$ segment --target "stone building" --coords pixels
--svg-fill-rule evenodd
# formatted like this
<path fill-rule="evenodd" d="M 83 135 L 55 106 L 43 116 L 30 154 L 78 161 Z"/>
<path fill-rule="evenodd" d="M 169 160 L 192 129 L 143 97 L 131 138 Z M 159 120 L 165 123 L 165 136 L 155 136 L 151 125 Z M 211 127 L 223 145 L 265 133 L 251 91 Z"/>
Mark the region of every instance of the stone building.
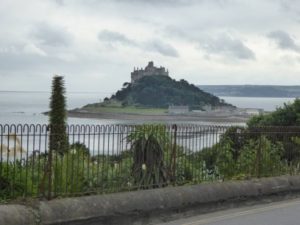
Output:
<path fill-rule="evenodd" d="M 134 70 L 135 71 L 131 72 L 131 83 L 133 83 L 142 78 L 142 77 L 156 75 L 169 76 L 169 72 L 163 67 L 155 67 L 153 62 L 151 61 L 150 61 L 147 66 L 143 69 L 134 68 Z"/>
<path fill-rule="evenodd" d="M 190 110 L 189 111 L 189 106 L 176 106 L 172 105 L 168 107 L 168 113 L 171 114 L 175 115 L 176 114 L 185 114 L 189 112 Z"/>

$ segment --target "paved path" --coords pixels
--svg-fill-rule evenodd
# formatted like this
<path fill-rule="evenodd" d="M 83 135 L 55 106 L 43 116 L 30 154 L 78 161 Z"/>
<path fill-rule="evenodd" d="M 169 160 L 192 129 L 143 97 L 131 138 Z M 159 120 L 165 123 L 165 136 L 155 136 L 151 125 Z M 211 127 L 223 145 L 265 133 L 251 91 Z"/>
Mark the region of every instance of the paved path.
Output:
<path fill-rule="evenodd" d="M 296 225 L 300 224 L 300 198 L 291 200 L 278 202 L 256 206 L 227 210 L 214 213 L 206 214 L 199 216 L 193 217 L 186 219 L 178 220 L 173 222 L 158 224 L 161 225 Z"/>

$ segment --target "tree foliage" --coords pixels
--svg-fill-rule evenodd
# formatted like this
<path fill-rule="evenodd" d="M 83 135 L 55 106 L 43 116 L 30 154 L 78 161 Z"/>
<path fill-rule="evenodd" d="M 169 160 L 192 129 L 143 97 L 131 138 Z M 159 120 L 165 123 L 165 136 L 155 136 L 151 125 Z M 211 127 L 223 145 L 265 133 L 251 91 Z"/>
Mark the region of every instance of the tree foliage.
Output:
<path fill-rule="evenodd" d="M 248 121 L 250 122 L 247 123 L 249 127 L 260 126 L 299 126 L 300 124 L 300 99 L 294 99 L 296 100 L 292 103 L 285 103 L 283 107 L 280 107 L 276 109 L 277 110 L 267 115 L 263 115 L 255 116 Z"/>
<path fill-rule="evenodd" d="M 64 80 L 62 76 L 55 76 L 53 77 L 52 86 L 52 94 L 50 100 L 49 124 L 50 130 L 50 135 L 49 146 L 50 150 L 54 150 L 59 152 L 60 153 L 67 151 L 68 147 L 68 140 L 66 132 L 66 106 L 65 93 Z"/>
<path fill-rule="evenodd" d="M 254 177 L 272 176 L 277 175 L 286 174 L 289 167 L 292 168 L 294 165 L 288 163 L 284 155 L 286 151 L 284 148 L 284 143 L 280 141 L 275 141 L 271 139 L 267 135 L 252 133 L 248 130 L 244 128 L 232 127 L 222 136 L 220 142 L 209 148 L 204 149 L 199 153 L 201 158 L 205 163 L 205 167 L 207 171 L 220 179 L 242 179 Z M 299 159 L 293 158 L 294 162 L 298 163 Z"/>
<path fill-rule="evenodd" d="M 137 105 L 153 107 L 165 108 L 171 105 L 187 105 L 193 108 L 198 108 L 205 105 L 219 106 L 224 105 L 229 105 L 222 101 L 217 97 L 211 94 L 205 92 L 193 85 L 184 80 L 177 81 L 170 78 L 166 76 L 146 76 L 136 82 L 137 83 L 131 84 L 125 83 L 122 89 L 116 92 L 117 93 L 110 98 L 120 101 L 126 105 Z"/>

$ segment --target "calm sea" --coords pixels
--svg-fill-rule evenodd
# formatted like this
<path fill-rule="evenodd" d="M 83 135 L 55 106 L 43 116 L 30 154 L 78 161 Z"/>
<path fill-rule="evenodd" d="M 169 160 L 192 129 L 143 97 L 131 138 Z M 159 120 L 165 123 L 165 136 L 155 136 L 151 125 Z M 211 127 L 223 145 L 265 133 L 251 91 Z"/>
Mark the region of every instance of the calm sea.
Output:
<path fill-rule="evenodd" d="M 294 98 L 273 98 L 267 97 L 269 98 L 259 97 L 231 97 L 221 96 L 220 98 L 224 99 L 225 101 L 234 105 L 240 108 L 260 108 L 265 110 L 266 111 L 272 111 L 277 110 L 275 109 L 284 105 L 284 103 L 291 103 L 296 99 Z"/>
<path fill-rule="evenodd" d="M 44 124 L 48 122 L 48 117 L 41 113 L 49 110 L 49 103 L 50 93 L 44 92 L 0 92 L 0 124 L 22 124 L 26 123 L 31 124 L 38 124 L 36 123 Z M 245 108 L 262 108 L 268 111 L 272 111 L 276 109 L 276 107 L 282 106 L 284 102 L 293 101 L 293 98 L 257 98 L 235 97 L 221 97 L 227 102 L 237 106 Z M 89 103 L 98 102 L 106 96 L 101 93 L 67 93 L 67 108 L 70 109 L 81 107 Z M 99 124 L 103 125 L 108 124 L 117 124 L 128 123 L 128 121 L 101 119 L 99 119 L 68 118 L 68 124 Z M 141 123 L 144 121 L 133 121 L 132 123 Z M 198 122 L 202 124 L 208 124 L 204 122 Z"/>
<path fill-rule="evenodd" d="M 48 123 L 48 117 L 41 113 L 45 112 L 49 110 L 49 105 L 50 93 L 44 92 L 0 92 L 0 124 L 22 124 L 26 123 L 31 124 L 43 124 Z M 99 102 L 104 96 L 100 93 L 69 93 L 66 95 L 67 99 L 67 108 L 70 109 L 81 107 L 89 103 Z M 100 124 L 104 124 L 119 123 L 118 121 L 102 120 L 97 120 L 78 118 L 68 118 L 68 123 L 73 124 L 95 124 L 96 122 Z"/>

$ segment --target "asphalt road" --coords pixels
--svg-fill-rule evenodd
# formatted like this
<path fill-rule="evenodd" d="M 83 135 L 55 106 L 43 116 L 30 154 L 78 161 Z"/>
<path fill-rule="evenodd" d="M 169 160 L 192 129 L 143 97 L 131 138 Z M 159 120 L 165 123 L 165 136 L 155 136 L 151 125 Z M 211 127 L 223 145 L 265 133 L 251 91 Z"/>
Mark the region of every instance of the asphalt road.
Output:
<path fill-rule="evenodd" d="M 158 225 L 296 225 L 300 224 L 300 198 L 296 199 L 266 204 L 249 207 L 245 207 L 237 209 L 226 210 L 194 217 L 179 220 L 167 223 L 162 223 Z"/>

